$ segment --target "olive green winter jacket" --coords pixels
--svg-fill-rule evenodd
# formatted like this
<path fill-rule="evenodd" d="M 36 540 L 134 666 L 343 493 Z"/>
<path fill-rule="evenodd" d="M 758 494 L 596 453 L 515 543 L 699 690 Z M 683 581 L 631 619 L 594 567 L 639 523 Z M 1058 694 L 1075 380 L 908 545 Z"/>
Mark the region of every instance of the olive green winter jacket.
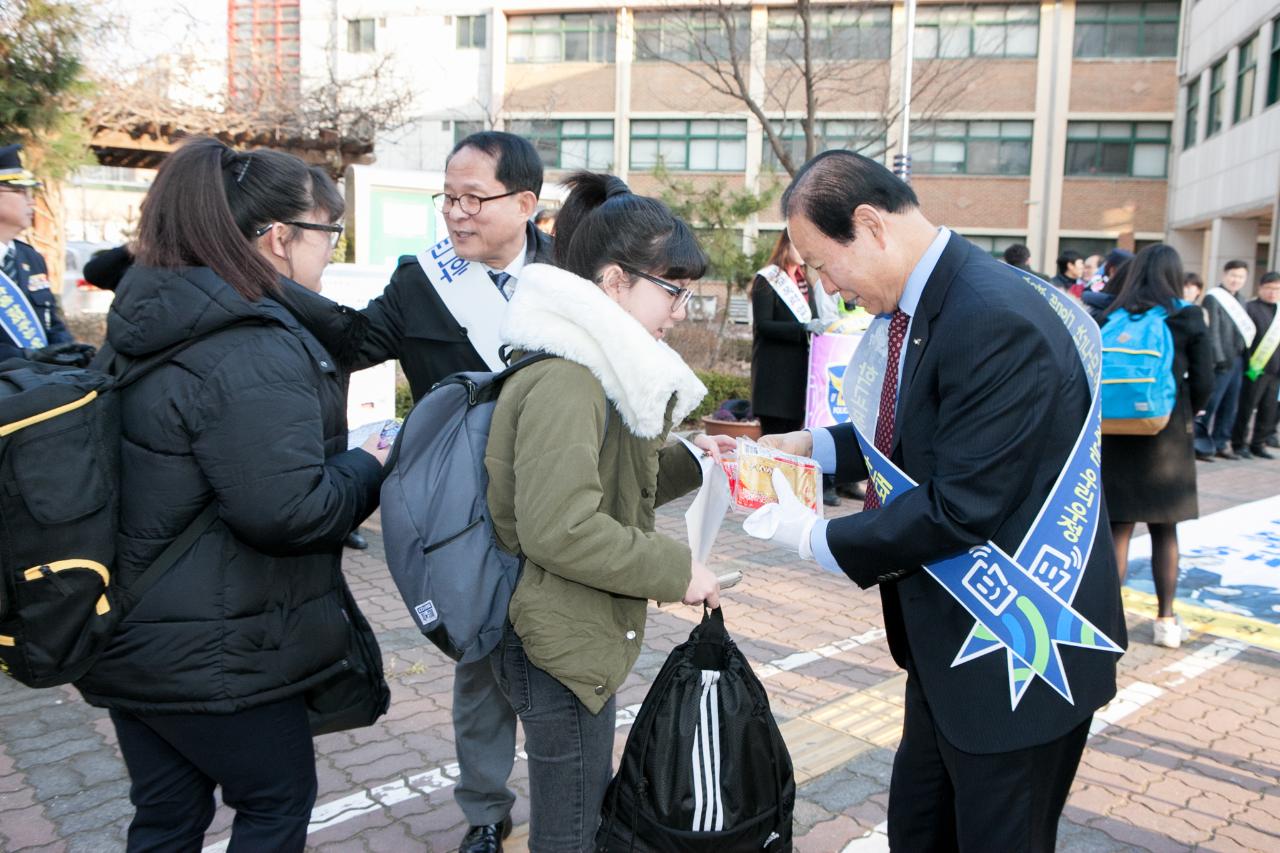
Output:
<path fill-rule="evenodd" d="M 527 557 L 508 616 L 531 662 L 564 683 L 593 713 L 598 713 L 626 677 L 641 650 L 648 600 L 678 601 L 690 582 L 691 556 L 687 545 L 654 531 L 654 508 L 699 486 L 700 465 L 683 445 L 665 445 L 673 417 L 683 418 L 706 391 L 673 350 L 657 341 L 592 283 L 546 265 L 526 268 L 503 325 L 504 340 L 518 349 L 561 355 L 516 373 L 503 388 L 494 413 L 486 453 L 488 502 L 501 545 Z"/>

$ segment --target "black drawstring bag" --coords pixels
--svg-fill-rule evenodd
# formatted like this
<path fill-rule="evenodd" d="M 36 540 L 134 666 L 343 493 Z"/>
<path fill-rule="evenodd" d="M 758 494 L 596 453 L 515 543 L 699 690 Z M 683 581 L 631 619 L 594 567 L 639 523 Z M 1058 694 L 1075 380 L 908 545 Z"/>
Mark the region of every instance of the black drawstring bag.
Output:
<path fill-rule="evenodd" d="M 596 848 L 599 853 L 700 851 L 781 853 L 791 850 L 795 785 L 791 759 L 772 714 L 764 688 L 725 630 L 721 609 L 709 610 L 687 640 L 672 651 L 654 682 L 634 722 L 617 772 L 606 794 Z"/>

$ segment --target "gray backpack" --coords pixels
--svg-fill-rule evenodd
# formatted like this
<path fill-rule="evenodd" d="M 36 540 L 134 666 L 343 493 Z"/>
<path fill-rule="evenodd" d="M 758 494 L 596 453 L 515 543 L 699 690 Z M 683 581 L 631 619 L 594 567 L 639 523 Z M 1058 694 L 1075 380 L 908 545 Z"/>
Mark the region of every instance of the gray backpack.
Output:
<path fill-rule="evenodd" d="M 401 595 L 422 633 L 451 658 L 463 662 L 478 661 L 495 648 L 500 640 L 523 558 L 504 550 L 497 541 L 487 503 L 488 479 L 484 459 L 493 411 L 503 382 L 518 370 L 552 356 L 538 352 L 498 372 L 456 373 L 437 384 L 410 411 L 397 437 L 381 493 L 382 524 L 387 563 Z"/>

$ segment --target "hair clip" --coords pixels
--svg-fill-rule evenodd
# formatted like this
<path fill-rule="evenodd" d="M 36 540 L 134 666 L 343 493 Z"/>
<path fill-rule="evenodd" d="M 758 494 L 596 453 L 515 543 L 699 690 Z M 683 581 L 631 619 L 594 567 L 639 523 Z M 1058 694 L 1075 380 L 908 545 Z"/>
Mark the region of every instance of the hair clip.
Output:
<path fill-rule="evenodd" d="M 243 163 L 240 168 L 236 178 L 236 183 L 241 184 L 250 165 L 252 154 L 245 154 Z"/>

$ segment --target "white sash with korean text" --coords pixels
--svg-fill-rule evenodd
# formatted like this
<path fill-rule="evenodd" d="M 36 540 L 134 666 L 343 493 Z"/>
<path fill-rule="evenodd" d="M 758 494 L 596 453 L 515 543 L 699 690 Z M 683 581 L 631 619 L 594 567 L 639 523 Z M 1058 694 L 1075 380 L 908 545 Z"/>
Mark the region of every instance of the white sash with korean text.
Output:
<path fill-rule="evenodd" d="M 457 256 L 450 238 L 446 238 L 418 255 L 418 261 L 428 279 L 453 317 L 465 331 L 472 346 L 492 371 L 500 371 L 506 366 L 498 355 L 502 344 L 499 329 L 509 303 L 480 264 L 470 262 Z"/>
<path fill-rule="evenodd" d="M 18 348 L 37 349 L 47 346 L 48 340 L 44 327 L 23 289 L 4 272 L 0 270 L 0 326 Z"/>
<path fill-rule="evenodd" d="M 1223 287 L 1219 286 L 1210 290 L 1207 295 L 1214 298 L 1217 303 L 1224 309 L 1244 338 L 1246 347 L 1251 346 L 1255 338 L 1257 330 L 1255 325 L 1237 298 Z"/>
<path fill-rule="evenodd" d="M 771 265 L 759 271 L 759 275 L 765 279 L 800 323 L 808 323 L 812 318 L 812 313 L 807 300 L 794 280 L 776 265 Z"/>

